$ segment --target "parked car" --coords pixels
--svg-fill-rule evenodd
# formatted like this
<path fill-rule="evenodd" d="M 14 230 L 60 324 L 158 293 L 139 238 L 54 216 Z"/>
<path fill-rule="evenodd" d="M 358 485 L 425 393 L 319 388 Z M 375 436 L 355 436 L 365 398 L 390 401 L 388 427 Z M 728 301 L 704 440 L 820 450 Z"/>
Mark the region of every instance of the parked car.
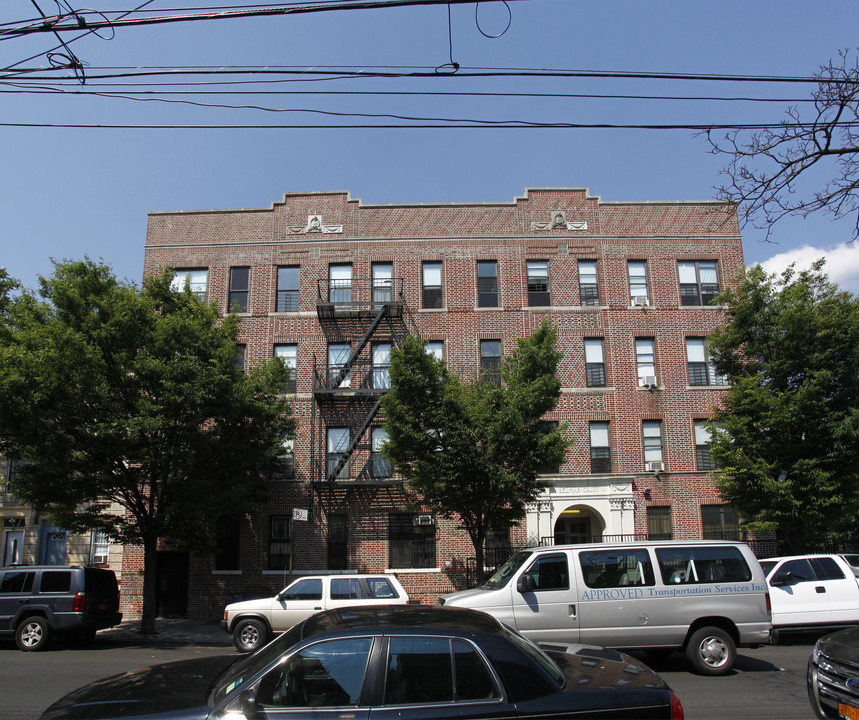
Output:
<path fill-rule="evenodd" d="M 850 624 L 859 624 L 859 586 L 848 563 L 840 555 L 810 554 L 760 560 L 770 588 L 774 629 L 779 632 L 814 627 L 823 627 Z"/>
<path fill-rule="evenodd" d="M 843 557 L 850 567 L 854 575 L 859 579 L 859 554 L 842 554 L 841 557 Z"/>
<path fill-rule="evenodd" d="M 543 644 L 583 642 L 623 649 L 643 649 L 655 654 L 681 649 L 697 672 L 708 675 L 725 674 L 734 664 L 737 646 L 769 643 L 771 626 L 769 598 L 762 568 L 746 544 L 720 541 L 655 541 L 649 542 L 583 544 L 529 548 L 512 556 L 483 586 L 442 596 L 440 604 L 480 609 L 509 624 L 531 640 Z"/>
<path fill-rule="evenodd" d="M 112 627 L 120 623 L 123 615 L 119 612 L 119 591 L 114 571 L 104 569 L 78 566 L 11 566 L 0 568 L 0 635 L 14 636 L 18 648 L 24 651 L 43 650 L 53 636 L 58 636 L 88 640 L 93 638 L 97 630 Z"/>
<path fill-rule="evenodd" d="M 235 647 L 242 652 L 252 652 L 268 642 L 273 635 L 287 630 L 300 621 L 321 610 L 357 605 L 382 604 L 400 605 L 409 603 L 409 597 L 396 577 L 389 574 L 353 574 L 309 576 L 296 580 L 274 597 L 233 603 L 226 606 L 221 624 L 224 630 L 232 634 Z"/>
<path fill-rule="evenodd" d="M 822 720 L 848 718 L 859 718 L 859 628 L 851 628 L 821 637 L 816 644 L 809 658 L 807 680 L 809 700 L 818 718 Z"/>
<path fill-rule="evenodd" d="M 40 717 L 45 720 L 181 717 L 186 720 L 277 717 L 304 720 L 323 717 L 434 720 L 439 719 L 528 718 L 683 718 L 682 703 L 661 678 L 640 661 L 616 651 L 589 646 L 573 646 L 547 653 L 483 612 L 433 606 L 383 606 L 377 605 L 324 611 L 305 620 L 257 652 L 240 658 L 220 657 L 182 661 L 117 675 L 83 687 L 53 704 Z"/>

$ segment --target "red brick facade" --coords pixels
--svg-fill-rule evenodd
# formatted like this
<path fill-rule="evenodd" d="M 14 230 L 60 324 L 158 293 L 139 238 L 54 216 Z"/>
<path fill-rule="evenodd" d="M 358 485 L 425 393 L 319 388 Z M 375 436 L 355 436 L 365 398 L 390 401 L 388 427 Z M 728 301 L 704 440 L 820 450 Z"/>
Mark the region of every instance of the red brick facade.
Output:
<path fill-rule="evenodd" d="M 170 268 L 205 271 L 205 294 L 226 313 L 231 267 L 249 267 L 247 312 L 242 315 L 240 342 L 246 344 L 246 363 L 272 357 L 275 344 L 294 344 L 297 349 L 295 479 L 271 481 L 269 502 L 240 524 L 240 546 L 234 570 L 215 571 L 215 556 L 191 556 L 187 613 L 191 616 L 217 617 L 228 598 L 272 593 L 285 584 L 285 574 L 269 571 L 270 515 L 291 516 L 294 508 L 309 509 L 309 520 L 291 523 L 292 572 L 324 571 L 329 566 L 327 521 L 331 512 L 348 515 L 345 537 L 347 568 L 356 571 L 394 570 L 414 598 L 427 602 L 466 583 L 465 566 L 474 550 L 456 523 L 435 518 L 435 561 L 430 569 L 390 567 L 389 514 L 409 510 L 396 483 L 360 482 L 370 456 L 370 437 L 363 438 L 349 462 L 349 479 L 326 483 L 312 463 L 323 459 L 326 413 L 314 388 L 314 364 L 324 367 L 331 338 L 356 346 L 366 326 L 336 329 L 336 319 L 327 328 L 317 312 L 317 299 L 333 264 L 350 264 L 354 289 L 371 278 L 374 263 L 389 264 L 403 303 L 399 330 L 383 325 L 371 338 L 395 342 L 401 332 L 416 333 L 427 341 L 441 341 L 447 366 L 461 373 L 474 373 L 480 365 L 480 340 L 499 340 L 504 354 L 548 316 L 556 324 L 563 357 L 559 371 L 563 389 L 558 409 L 549 419 L 567 424 L 575 442 L 559 472 L 548 475 L 551 485 L 511 536 L 512 547 L 542 542 L 648 533 L 648 506 L 670 507 L 671 532 L 676 539 L 703 536 L 701 506 L 721 504 L 705 472 L 698 469 L 693 425 L 718 404 L 726 386 L 690 381 L 686 338 L 703 338 L 724 319 L 718 307 L 682 303 L 678 263 L 716 263 L 718 288 L 724 287 L 744 265 L 736 209 L 721 202 L 604 202 L 582 189 L 532 189 L 510 203 L 420 205 L 367 205 L 341 192 L 287 194 L 270 208 L 152 213 L 149 218 L 144 275 Z M 278 267 L 299 267 L 298 311 L 276 312 Z M 476 263 L 496 260 L 498 307 L 478 307 Z M 661 421 L 662 473 L 645 472 L 643 421 Z M 608 423 L 610 471 L 591 473 L 591 422 Z M 527 261 L 547 263 L 549 305 L 529 305 Z M 442 263 L 441 309 L 423 307 L 423 262 Z M 653 339 L 656 387 L 640 386 L 635 339 Z M 602 340 L 605 384 L 587 385 L 585 340 Z M 645 262 L 647 305 L 631 300 L 629 261 Z M 582 306 L 581 287 L 588 261 L 595 261 L 598 284 L 597 304 Z M 124 566 L 126 613 L 137 609 L 130 581 L 135 557 L 129 553 Z M 361 352 L 369 361 L 372 342 Z"/>

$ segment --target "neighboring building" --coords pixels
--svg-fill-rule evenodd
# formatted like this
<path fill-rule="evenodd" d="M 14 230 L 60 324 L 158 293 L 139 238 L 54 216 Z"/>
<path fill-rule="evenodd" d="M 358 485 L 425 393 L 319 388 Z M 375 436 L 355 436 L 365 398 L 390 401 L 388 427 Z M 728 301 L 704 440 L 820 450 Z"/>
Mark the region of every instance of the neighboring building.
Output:
<path fill-rule="evenodd" d="M 465 533 L 427 508 L 409 509 L 396 476 L 377 450 L 386 438 L 377 400 L 387 387 L 390 352 L 408 334 L 417 334 L 456 372 L 470 376 L 495 370 L 520 338 L 549 316 L 558 329 L 562 394 L 558 408 L 546 420 L 566 424 L 575 440 L 562 466 L 544 469 L 549 486 L 516 529 L 494 533 L 488 543 L 491 554 L 504 555 L 516 546 L 640 537 L 663 538 L 737 538 L 739 533 L 733 511 L 720 500 L 707 474 L 713 467 L 705 421 L 728 387 L 708 361 L 705 337 L 724 320 L 720 308 L 709 303 L 744 265 L 736 208 L 723 202 L 604 202 L 582 189 L 534 189 L 508 203 L 368 205 L 339 192 L 287 194 L 270 208 L 150 213 L 145 254 L 145 276 L 173 267 L 177 286 L 187 285 L 202 298 L 241 316 L 241 363 L 281 356 L 295 370 L 288 391 L 300 426 L 284 451 L 283 472 L 269 482 L 269 500 L 249 517 L 223 518 L 218 526 L 218 552 L 204 557 L 165 550 L 159 555 L 161 607 L 199 617 L 218 617 L 227 600 L 273 593 L 294 573 L 393 570 L 412 596 L 427 603 L 473 578 L 473 549 Z M 135 555 L 126 550 L 127 576 Z"/>
<path fill-rule="evenodd" d="M 19 463 L 0 456 L 0 523 L 2 527 L 2 550 L 0 556 L 0 565 L 29 565 L 38 564 L 57 565 L 72 564 L 98 566 L 112 569 L 121 580 L 122 546 L 110 543 L 105 535 L 99 531 L 80 534 L 71 533 L 64 528 L 53 525 L 35 510 L 21 503 L 9 489 L 15 473 L 21 468 Z"/>

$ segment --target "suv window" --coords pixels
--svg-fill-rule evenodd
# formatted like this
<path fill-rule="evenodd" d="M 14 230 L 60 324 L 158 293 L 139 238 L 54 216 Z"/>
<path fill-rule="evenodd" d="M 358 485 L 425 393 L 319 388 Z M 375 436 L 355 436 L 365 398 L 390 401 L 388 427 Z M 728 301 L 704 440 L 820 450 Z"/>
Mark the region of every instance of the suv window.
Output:
<path fill-rule="evenodd" d="M 656 548 L 656 555 L 664 584 L 687 584 L 721 582 L 749 582 L 752 578 L 751 571 L 738 548 L 731 546 L 724 547 L 702 547 Z"/>
<path fill-rule="evenodd" d="M 331 598 L 340 600 L 343 599 L 359 599 L 367 596 L 362 591 L 360 580 L 354 579 L 331 579 Z"/>
<path fill-rule="evenodd" d="M 32 591 L 35 572 L 29 571 L 7 571 L 4 575 L 0 587 L 0 593 L 19 593 L 26 592 L 28 593 Z"/>
<path fill-rule="evenodd" d="M 399 596 L 397 592 L 391 584 L 386 578 L 371 578 L 367 580 L 371 595 L 374 599 L 384 599 L 395 598 Z"/>
<path fill-rule="evenodd" d="M 283 599 L 288 600 L 320 600 L 322 597 L 322 583 L 321 579 L 305 579 L 297 582 L 284 594 Z"/>
<path fill-rule="evenodd" d="M 40 586 L 40 591 L 44 593 L 68 593 L 71 587 L 71 571 L 43 571 Z"/>

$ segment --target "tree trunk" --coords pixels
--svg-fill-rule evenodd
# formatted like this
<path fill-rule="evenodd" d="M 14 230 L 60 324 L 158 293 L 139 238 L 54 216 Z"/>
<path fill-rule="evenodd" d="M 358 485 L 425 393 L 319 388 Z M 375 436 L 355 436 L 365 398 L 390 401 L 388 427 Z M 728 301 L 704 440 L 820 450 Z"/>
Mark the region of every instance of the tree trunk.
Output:
<path fill-rule="evenodd" d="M 142 635 L 152 635 L 156 633 L 155 626 L 156 604 L 156 560 L 157 538 L 145 538 L 143 543 L 144 553 L 142 611 L 140 631 Z"/>

